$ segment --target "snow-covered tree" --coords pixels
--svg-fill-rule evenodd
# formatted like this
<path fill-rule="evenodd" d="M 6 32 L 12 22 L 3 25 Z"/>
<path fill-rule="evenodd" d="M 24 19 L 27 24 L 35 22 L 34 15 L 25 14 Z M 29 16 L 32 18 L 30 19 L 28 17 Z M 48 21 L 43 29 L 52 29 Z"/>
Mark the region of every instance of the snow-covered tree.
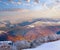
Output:
<path fill-rule="evenodd" d="M 18 41 L 13 44 L 16 45 L 16 46 L 18 50 L 23 49 L 30 48 L 30 43 L 28 41 L 24 40 L 20 41 Z"/>

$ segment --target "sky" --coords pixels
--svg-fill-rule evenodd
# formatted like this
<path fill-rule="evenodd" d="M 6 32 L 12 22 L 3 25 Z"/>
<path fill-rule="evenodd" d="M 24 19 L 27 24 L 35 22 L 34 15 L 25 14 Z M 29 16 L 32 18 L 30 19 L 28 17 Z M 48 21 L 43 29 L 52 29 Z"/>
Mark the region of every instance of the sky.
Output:
<path fill-rule="evenodd" d="M 9 9 L 7 10 L 12 9 L 31 9 L 36 8 L 42 3 L 46 2 L 48 0 L 44 1 L 46 0 L 0 0 L 0 10 L 5 10 Z M 36 7 L 35 8 L 35 6 L 36 6 Z"/>
<path fill-rule="evenodd" d="M 3 20 L 10 20 L 15 19 L 13 20 L 17 19 L 15 20 L 21 19 L 26 20 L 29 19 L 27 20 L 34 18 L 41 18 L 42 17 L 47 18 L 45 17 L 52 18 L 60 18 L 59 15 L 60 17 L 60 0 L 0 0 L 0 21 Z"/>
<path fill-rule="evenodd" d="M 0 10 L 5 10 L 9 9 L 7 10 L 12 9 L 33 9 L 33 8 L 37 9 L 38 6 L 40 10 L 42 4 L 46 3 L 47 7 L 52 6 L 51 4 L 54 4 L 55 0 L 0 0 Z M 60 2 L 60 0 L 57 1 Z"/>

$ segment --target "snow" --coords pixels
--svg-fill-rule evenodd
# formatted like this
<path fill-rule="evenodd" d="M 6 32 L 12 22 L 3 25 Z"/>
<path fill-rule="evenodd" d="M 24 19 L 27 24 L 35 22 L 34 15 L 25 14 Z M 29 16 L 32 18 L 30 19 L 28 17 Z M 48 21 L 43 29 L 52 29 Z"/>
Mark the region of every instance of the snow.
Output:
<path fill-rule="evenodd" d="M 42 45 L 37 47 L 38 48 L 28 49 L 23 49 L 26 50 L 60 50 L 60 40 L 58 40 L 58 41 L 46 43 Z"/>

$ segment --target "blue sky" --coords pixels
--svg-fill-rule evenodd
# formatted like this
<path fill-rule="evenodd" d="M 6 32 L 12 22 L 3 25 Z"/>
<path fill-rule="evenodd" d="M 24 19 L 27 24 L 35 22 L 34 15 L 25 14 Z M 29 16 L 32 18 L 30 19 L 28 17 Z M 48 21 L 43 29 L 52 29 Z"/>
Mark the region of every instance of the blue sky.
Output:
<path fill-rule="evenodd" d="M 39 8 L 40 9 L 41 8 L 41 4 L 47 3 L 46 4 L 46 6 L 49 7 L 50 5 L 50 7 L 54 5 L 55 3 L 54 2 L 56 1 L 60 3 L 60 0 L 0 0 L 0 10 L 5 10 L 9 9 L 7 10 L 12 9 L 19 9 L 17 8 L 22 9 L 34 9 L 35 7 L 35 9 Z"/>
<path fill-rule="evenodd" d="M 34 2 L 32 2 L 35 0 L 30 0 L 30 2 L 29 2 L 25 0 L 21 0 L 21 2 L 18 0 L 0 0 L 0 10 L 4 10 L 9 9 L 7 10 L 12 9 L 16 9 L 17 8 L 26 9 L 24 8 L 29 9 L 36 7 L 35 8 L 42 3 L 46 2 L 47 1 L 49 0 L 39 0 L 40 2 L 39 4 L 36 0 L 35 3 L 36 3 L 38 4 L 34 6 Z M 49 2 L 48 1 L 48 3 L 49 3 Z"/>

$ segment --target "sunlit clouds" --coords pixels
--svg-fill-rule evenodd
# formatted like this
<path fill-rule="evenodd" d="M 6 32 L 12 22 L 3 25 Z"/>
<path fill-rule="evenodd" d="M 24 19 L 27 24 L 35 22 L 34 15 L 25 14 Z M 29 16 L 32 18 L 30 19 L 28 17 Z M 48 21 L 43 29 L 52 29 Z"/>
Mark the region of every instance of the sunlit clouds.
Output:
<path fill-rule="evenodd" d="M 60 0 L 0 0 L 0 18 L 1 20 L 5 20 L 6 19 L 6 20 L 11 20 L 12 21 L 14 19 L 14 20 L 23 19 L 22 22 L 23 20 L 29 20 L 29 19 L 33 19 L 34 18 L 46 17 L 46 18 L 60 18 L 59 16 L 60 16 Z M 27 19 L 25 19 L 26 17 Z M 2 18 L 3 18 L 3 19 Z M 24 18 L 24 19 L 23 18 Z"/>

